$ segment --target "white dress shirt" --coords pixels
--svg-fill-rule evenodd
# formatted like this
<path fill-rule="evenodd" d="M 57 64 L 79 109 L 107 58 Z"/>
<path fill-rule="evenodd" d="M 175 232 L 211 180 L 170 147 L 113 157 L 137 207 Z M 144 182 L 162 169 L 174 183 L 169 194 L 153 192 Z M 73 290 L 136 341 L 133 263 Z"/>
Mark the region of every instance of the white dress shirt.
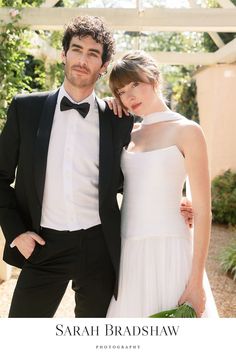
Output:
<path fill-rule="evenodd" d="M 78 103 L 87 102 L 90 104 L 90 109 L 85 119 L 74 109 L 63 111 L 60 110 L 60 103 L 63 96 L 68 97 L 72 102 L 77 103 L 70 97 L 62 86 L 59 91 L 54 117 L 49 146 L 48 153 L 46 174 L 41 221 L 41 226 L 58 230 L 67 230 L 71 231 L 89 228 L 101 223 L 99 212 L 98 190 L 99 168 L 99 114 L 94 91 L 89 97 Z"/>

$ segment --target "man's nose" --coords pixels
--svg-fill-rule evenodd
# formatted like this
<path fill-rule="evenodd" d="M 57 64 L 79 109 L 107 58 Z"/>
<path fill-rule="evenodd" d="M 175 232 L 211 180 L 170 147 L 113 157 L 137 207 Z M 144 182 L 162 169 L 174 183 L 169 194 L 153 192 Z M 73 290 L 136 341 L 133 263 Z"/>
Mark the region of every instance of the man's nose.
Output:
<path fill-rule="evenodd" d="M 82 64 L 82 66 L 87 64 L 87 58 L 86 54 L 81 54 L 79 57 L 79 62 L 81 66 Z"/>

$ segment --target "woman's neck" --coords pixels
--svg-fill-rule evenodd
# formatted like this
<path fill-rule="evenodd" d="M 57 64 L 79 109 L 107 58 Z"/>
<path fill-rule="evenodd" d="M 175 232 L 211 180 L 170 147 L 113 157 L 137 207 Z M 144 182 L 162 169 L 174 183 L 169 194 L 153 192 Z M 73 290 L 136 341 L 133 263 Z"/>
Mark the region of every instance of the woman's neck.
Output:
<path fill-rule="evenodd" d="M 155 112 L 162 112 L 170 110 L 164 101 L 162 97 L 161 99 L 158 95 L 157 98 L 150 106 L 143 116 L 145 116 L 151 114 Z"/>

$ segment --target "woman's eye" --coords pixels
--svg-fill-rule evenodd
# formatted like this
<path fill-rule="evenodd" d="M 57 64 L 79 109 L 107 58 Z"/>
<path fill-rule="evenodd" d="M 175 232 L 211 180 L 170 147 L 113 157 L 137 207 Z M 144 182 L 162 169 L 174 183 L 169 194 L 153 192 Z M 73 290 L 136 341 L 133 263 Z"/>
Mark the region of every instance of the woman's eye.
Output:
<path fill-rule="evenodd" d="M 135 87 L 139 85 L 139 82 L 134 82 L 133 85 L 133 87 Z"/>
<path fill-rule="evenodd" d="M 120 96 L 124 94 L 124 91 L 119 91 L 118 94 Z"/>

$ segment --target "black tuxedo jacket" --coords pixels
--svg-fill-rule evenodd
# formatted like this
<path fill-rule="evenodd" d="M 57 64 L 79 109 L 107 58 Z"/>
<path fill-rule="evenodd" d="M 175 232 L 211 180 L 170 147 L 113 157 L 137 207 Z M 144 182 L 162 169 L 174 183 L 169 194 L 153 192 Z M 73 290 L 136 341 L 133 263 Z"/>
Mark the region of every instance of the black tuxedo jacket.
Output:
<path fill-rule="evenodd" d="M 17 235 L 29 230 L 40 234 L 40 225 L 48 151 L 51 130 L 58 93 L 58 91 L 49 93 L 41 93 L 15 96 L 8 110 L 8 119 L 0 137 L 0 224 L 6 240 L 3 259 L 10 264 L 21 268 L 25 260 L 16 247 L 10 249 L 10 244 Z M 116 198 L 117 192 L 121 182 L 120 158 L 123 147 L 129 142 L 133 121 L 132 117 L 117 118 L 102 100 L 97 99 L 99 110 L 100 132 L 99 161 L 99 212 L 105 237 L 115 271 L 118 280 L 120 253 L 120 214 Z"/>

